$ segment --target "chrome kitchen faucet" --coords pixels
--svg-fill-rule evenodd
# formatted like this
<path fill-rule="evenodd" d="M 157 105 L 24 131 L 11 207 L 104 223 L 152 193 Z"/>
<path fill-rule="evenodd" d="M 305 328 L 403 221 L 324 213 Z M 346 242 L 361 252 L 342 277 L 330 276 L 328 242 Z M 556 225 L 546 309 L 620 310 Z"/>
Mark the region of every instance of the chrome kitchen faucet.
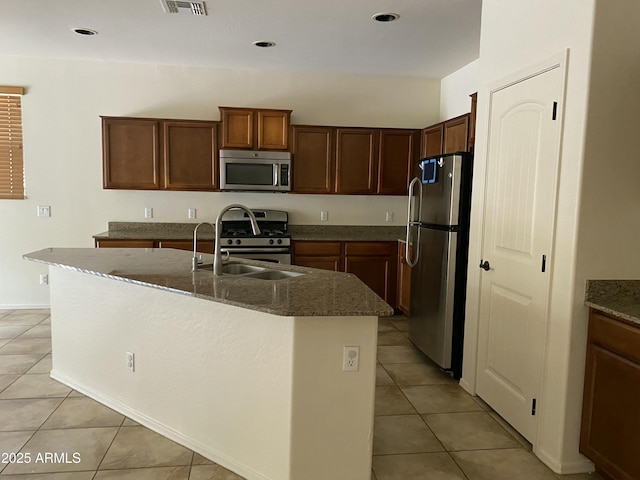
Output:
<path fill-rule="evenodd" d="M 218 276 L 222 275 L 222 269 L 223 263 L 221 255 L 221 244 L 222 216 L 228 211 L 234 209 L 241 209 L 247 214 L 250 220 L 252 229 L 253 235 L 260 235 L 261 231 L 259 227 L 254 213 L 246 206 L 239 204 L 231 204 L 220 211 L 217 217 L 215 227 L 214 259 L 213 264 L 213 270 L 214 276 Z M 194 246 L 195 244 L 195 238 L 194 240 Z"/>

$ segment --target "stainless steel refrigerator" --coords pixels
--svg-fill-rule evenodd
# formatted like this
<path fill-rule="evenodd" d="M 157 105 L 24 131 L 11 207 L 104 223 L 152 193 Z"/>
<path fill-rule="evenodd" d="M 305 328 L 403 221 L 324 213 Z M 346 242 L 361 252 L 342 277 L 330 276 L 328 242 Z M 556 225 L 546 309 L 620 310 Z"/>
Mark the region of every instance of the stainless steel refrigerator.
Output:
<path fill-rule="evenodd" d="M 411 294 L 409 324 L 409 340 L 443 369 L 451 372 L 455 379 L 461 377 L 465 309 L 472 165 L 472 155 L 465 152 L 423 159 L 420 163 L 421 178 L 413 178 L 409 188 L 406 253 L 407 263 L 412 267 L 411 278 Z"/>

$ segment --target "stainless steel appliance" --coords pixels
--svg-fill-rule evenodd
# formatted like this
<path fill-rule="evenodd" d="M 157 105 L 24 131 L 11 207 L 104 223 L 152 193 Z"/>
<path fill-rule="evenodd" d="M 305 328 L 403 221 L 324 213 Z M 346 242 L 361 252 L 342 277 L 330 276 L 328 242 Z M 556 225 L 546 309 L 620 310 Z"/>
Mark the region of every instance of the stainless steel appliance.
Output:
<path fill-rule="evenodd" d="M 456 379 L 461 377 L 468 252 L 469 218 L 471 191 L 472 155 L 465 153 L 448 155 L 423 159 L 420 164 L 421 178 L 412 179 L 409 189 L 406 262 L 412 267 L 409 327 L 409 339 L 423 352 L 442 368 L 451 372 Z"/>
<path fill-rule="evenodd" d="M 224 253 L 228 252 L 230 256 L 277 263 L 291 264 L 291 241 L 290 236 L 287 232 L 288 222 L 288 215 L 287 211 L 251 209 L 256 219 L 261 232 L 257 237 L 253 235 L 249 216 L 243 210 L 231 210 L 225 213 L 222 218 L 221 243 L 221 251 Z"/>
<path fill-rule="evenodd" d="M 276 152 L 241 150 L 220 150 L 219 160 L 220 164 L 220 190 L 245 191 L 259 191 L 286 192 L 291 190 L 291 154 L 287 152 Z"/>

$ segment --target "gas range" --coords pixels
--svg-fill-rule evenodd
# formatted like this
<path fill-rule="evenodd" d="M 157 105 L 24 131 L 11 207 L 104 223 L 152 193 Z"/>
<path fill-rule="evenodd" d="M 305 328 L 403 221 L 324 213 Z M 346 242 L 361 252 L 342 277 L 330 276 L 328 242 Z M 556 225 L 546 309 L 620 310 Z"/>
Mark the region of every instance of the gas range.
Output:
<path fill-rule="evenodd" d="M 281 263 L 290 264 L 291 254 L 291 241 L 290 236 L 287 232 L 288 220 L 288 215 L 287 211 L 274 210 L 252 209 L 262 233 L 257 236 L 253 236 L 249 218 L 246 212 L 239 210 L 231 210 L 225 213 L 222 219 L 221 242 L 221 250 L 237 257 Z"/>

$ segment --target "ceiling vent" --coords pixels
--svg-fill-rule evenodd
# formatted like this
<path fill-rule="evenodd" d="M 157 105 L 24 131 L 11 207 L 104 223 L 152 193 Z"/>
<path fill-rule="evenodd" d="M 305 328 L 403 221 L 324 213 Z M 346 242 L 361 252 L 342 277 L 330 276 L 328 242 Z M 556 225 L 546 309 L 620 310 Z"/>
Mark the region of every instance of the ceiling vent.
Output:
<path fill-rule="evenodd" d="M 207 14 L 204 2 L 188 1 L 160 0 L 164 11 L 166 13 L 191 15 L 200 16 L 205 16 Z"/>

